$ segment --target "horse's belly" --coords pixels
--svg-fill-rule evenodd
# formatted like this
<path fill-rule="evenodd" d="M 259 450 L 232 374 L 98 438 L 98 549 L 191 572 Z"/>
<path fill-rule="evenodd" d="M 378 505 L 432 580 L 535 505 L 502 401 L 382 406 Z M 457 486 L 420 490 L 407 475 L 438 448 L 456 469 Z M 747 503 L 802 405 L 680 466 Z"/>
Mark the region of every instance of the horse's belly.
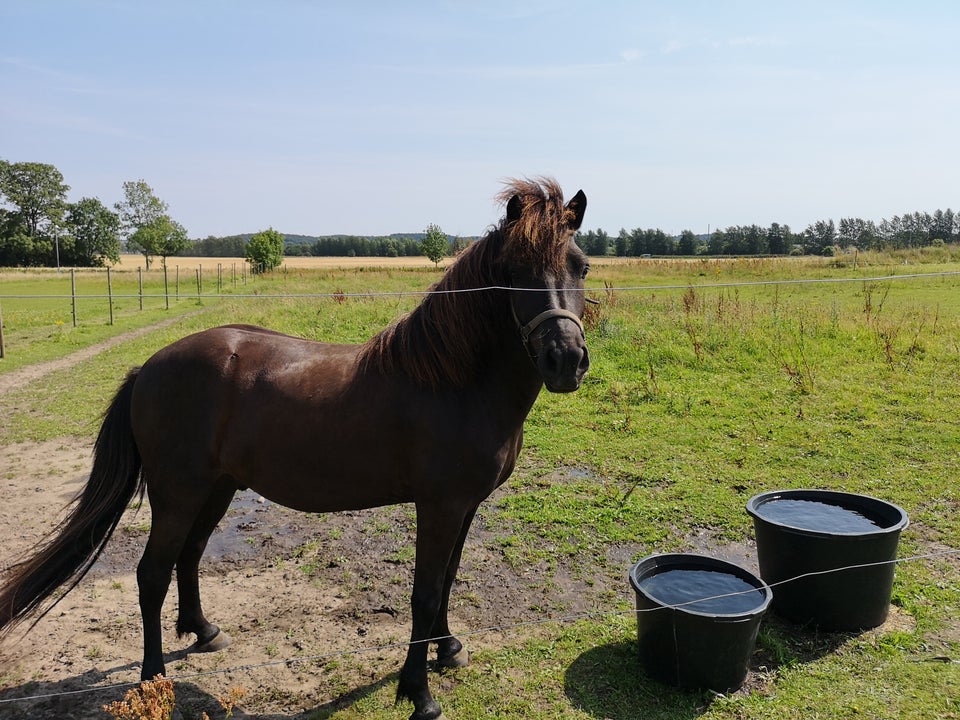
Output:
<path fill-rule="evenodd" d="M 345 510 L 357 510 L 414 501 L 414 496 L 404 492 L 387 478 L 377 479 L 358 478 L 354 477 L 305 479 L 297 481 L 275 479 L 268 476 L 250 482 L 249 487 L 271 501 L 290 508 L 306 512 L 329 512 Z"/>

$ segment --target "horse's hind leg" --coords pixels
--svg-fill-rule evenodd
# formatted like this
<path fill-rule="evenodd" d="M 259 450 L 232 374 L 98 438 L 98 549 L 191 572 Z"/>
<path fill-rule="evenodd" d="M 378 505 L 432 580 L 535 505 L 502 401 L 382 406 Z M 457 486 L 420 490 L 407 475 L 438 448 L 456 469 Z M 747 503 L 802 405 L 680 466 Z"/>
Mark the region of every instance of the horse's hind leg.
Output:
<path fill-rule="evenodd" d="M 162 649 L 161 612 L 172 575 L 174 565 L 192 525 L 193 517 L 187 507 L 177 510 L 168 503 L 155 500 L 151 492 L 151 508 L 153 515 L 150 534 L 142 557 L 137 568 L 140 607 L 143 624 L 144 656 L 140 678 L 147 680 L 165 673 Z"/>
<path fill-rule="evenodd" d="M 156 471 L 145 474 L 152 516 L 150 535 L 137 569 L 140 607 L 143 625 L 144 653 L 141 677 L 146 680 L 165 673 L 162 644 L 161 613 L 174 568 L 189 539 L 194 539 L 210 521 L 218 504 L 213 498 L 220 498 L 220 503 L 228 504 L 233 491 L 228 494 L 222 486 L 209 483 L 197 476 L 184 477 L 173 471 Z M 209 535 L 207 530 L 203 543 Z M 222 510 L 215 520 L 222 516 Z"/>
<path fill-rule="evenodd" d="M 202 612 L 199 588 L 199 563 L 210 536 L 226 512 L 237 488 L 231 484 L 220 484 L 214 491 L 196 518 L 176 562 L 179 609 L 176 629 L 179 636 L 193 632 L 197 639 L 194 649 L 199 652 L 209 652 L 223 649 L 230 644 L 230 638 L 215 625 L 208 621 Z"/>

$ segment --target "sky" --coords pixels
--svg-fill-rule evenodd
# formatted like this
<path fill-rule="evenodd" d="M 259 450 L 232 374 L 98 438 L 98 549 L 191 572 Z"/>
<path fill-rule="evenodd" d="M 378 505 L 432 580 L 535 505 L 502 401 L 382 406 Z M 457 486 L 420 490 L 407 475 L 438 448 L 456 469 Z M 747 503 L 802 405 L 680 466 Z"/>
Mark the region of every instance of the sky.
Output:
<path fill-rule="evenodd" d="M 673 233 L 778 222 L 798 232 L 818 220 L 858 217 L 877 221 L 907 212 L 960 208 L 960 4 L 951 0 L 798 2 L 487 0 L 474 2 L 291 0 L 0 0 L 0 159 L 54 164 L 70 187 L 68 201 L 94 196 L 109 206 L 123 199 L 123 182 L 144 179 L 194 239 L 273 229 L 307 235 L 420 232 L 433 223 L 452 235 L 481 235 L 504 214 L 495 198 L 509 177 L 556 177 L 569 199 L 581 188 L 589 199 L 583 229 L 657 228 Z"/>

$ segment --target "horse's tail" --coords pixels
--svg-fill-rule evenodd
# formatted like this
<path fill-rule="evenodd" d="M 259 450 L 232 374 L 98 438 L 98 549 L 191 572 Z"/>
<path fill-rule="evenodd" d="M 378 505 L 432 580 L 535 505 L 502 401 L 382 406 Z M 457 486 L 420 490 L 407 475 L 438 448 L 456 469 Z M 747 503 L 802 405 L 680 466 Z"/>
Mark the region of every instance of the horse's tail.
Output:
<path fill-rule="evenodd" d="M 64 595 L 76 586 L 97 560 L 133 497 L 139 493 L 142 499 L 144 484 L 141 475 L 141 459 L 131 428 L 131 397 L 139 369 L 132 369 L 110 404 L 96 441 L 90 478 L 65 519 L 21 561 L 4 572 L 5 577 L 0 592 L 0 636 L 31 615 L 37 615 L 36 621 L 54 607 Z M 68 583 L 69 587 L 59 598 L 41 611 L 40 607 L 58 588 Z"/>

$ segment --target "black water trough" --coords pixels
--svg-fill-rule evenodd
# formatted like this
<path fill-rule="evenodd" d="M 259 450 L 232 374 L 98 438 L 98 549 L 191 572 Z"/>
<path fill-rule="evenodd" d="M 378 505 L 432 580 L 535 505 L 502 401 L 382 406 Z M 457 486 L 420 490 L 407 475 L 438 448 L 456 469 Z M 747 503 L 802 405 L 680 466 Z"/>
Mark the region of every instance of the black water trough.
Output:
<path fill-rule="evenodd" d="M 737 690 L 746 678 L 761 619 L 771 599 L 771 590 L 762 580 L 739 566 L 711 557 L 689 554 L 656 554 L 640 560 L 630 571 L 630 580 L 636 594 L 638 645 L 641 666 L 646 674 L 660 681 L 680 687 L 706 688 L 721 692 Z"/>
<path fill-rule="evenodd" d="M 780 490 L 760 494 L 750 499 L 745 509 L 753 517 L 761 578 L 774 588 L 773 612 L 791 622 L 814 625 L 820 629 L 854 631 L 876 627 L 885 621 L 890 603 L 899 535 L 909 522 L 906 513 L 895 505 L 869 496 L 826 490 Z"/>

